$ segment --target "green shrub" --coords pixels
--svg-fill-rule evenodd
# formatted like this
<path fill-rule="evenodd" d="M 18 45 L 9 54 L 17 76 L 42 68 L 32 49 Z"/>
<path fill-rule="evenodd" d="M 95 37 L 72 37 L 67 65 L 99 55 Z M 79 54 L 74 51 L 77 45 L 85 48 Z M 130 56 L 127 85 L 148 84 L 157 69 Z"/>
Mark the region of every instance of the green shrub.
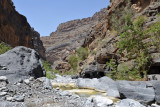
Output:
<path fill-rule="evenodd" d="M 77 51 L 77 55 L 79 56 L 80 60 L 85 60 L 88 56 L 88 48 L 87 47 L 83 48 L 84 47 L 80 47 Z"/>
<path fill-rule="evenodd" d="M 141 74 L 142 76 L 139 78 L 143 78 L 143 76 L 144 74 L 146 78 L 148 67 L 148 63 L 150 59 L 150 54 L 148 52 L 148 46 L 143 41 L 146 37 L 144 27 L 143 29 L 144 22 L 145 24 L 146 18 L 143 16 L 141 16 L 138 18 L 133 22 L 131 20 L 130 16 L 127 16 L 127 24 L 124 28 L 124 32 L 120 35 L 120 40 L 117 44 L 118 48 L 119 48 L 119 52 L 121 53 L 125 50 L 127 52 L 127 56 L 126 57 L 130 58 L 128 59 L 133 59 L 133 56 L 137 55 L 136 56 L 135 62 L 136 66 L 133 70 L 134 73 L 135 71 L 138 78 Z M 135 76 L 134 74 L 133 76 Z M 133 78 L 132 76 L 131 78 Z"/>
<path fill-rule="evenodd" d="M 131 7 L 131 0 L 126 0 L 124 4 L 124 5 L 121 6 L 115 9 L 111 14 L 110 16 L 109 14 L 109 18 L 110 20 L 109 21 L 111 30 L 114 30 L 118 32 L 122 32 L 123 31 L 122 27 L 126 25 L 127 21 L 126 20 L 126 15 L 130 14 L 132 18 L 134 16 L 135 12 Z"/>
<path fill-rule="evenodd" d="M 6 52 L 8 52 L 6 51 L 13 49 L 11 47 L 2 42 L 0 42 L 0 54 L 2 54 Z"/>
<path fill-rule="evenodd" d="M 72 76 L 77 74 L 77 70 L 74 70 L 72 69 L 64 73 L 64 75 L 72 75 Z"/>
<path fill-rule="evenodd" d="M 81 63 L 81 61 L 86 59 L 87 58 L 89 53 L 88 52 L 88 48 L 87 47 L 85 48 L 81 47 L 75 52 L 77 53 L 70 56 L 68 61 L 71 66 L 73 69 L 72 73 L 73 71 L 76 72 L 77 70 L 77 68 L 80 61 Z M 69 71 L 68 70 L 68 72 L 69 72 Z"/>
<path fill-rule="evenodd" d="M 108 72 L 110 73 L 106 74 L 109 78 L 110 77 L 115 80 L 117 79 L 117 67 L 116 63 L 115 63 L 113 58 L 108 62 L 105 64 L 107 65 L 106 68 L 107 69 L 110 71 Z"/>
<path fill-rule="evenodd" d="M 123 30 L 123 33 L 120 34 L 120 40 L 121 41 L 117 42 L 117 46 L 119 49 L 119 53 L 122 54 L 123 52 L 127 53 L 125 57 L 126 57 L 131 60 L 131 59 L 134 60 L 134 67 L 131 69 L 125 65 L 124 64 L 123 70 L 121 70 L 113 69 L 110 73 L 111 77 L 114 79 L 119 79 L 138 80 L 142 80 L 147 79 L 147 74 L 149 70 L 152 63 L 151 56 L 148 52 L 149 47 L 154 45 L 155 46 L 158 48 L 160 48 L 160 36 L 159 38 L 160 32 L 160 21 L 159 21 L 147 28 L 144 28 L 145 20 L 146 22 L 146 18 L 145 16 L 141 16 L 136 19 L 137 20 L 131 21 L 130 15 L 126 16 L 126 18 L 127 23 Z M 144 42 L 145 38 L 146 40 L 148 38 L 152 40 L 148 42 Z M 108 63 L 110 64 L 109 66 L 115 67 L 115 65 L 111 64 L 111 62 Z"/>
<path fill-rule="evenodd" d="M 55 70 L 52 69 L 50 64 L 46 61 L 42 60 L 42 63 L 44 68 L 46 72 L 46 77 L 50 79 L 54 79 L 56 77 L 55 74 L 55 73 L 59 73 L 59 71 Z"/>
<path fill-rule="evenodd" d="M 73 69 L 73 70 L 77 70 L 78 64 L 78 60 L 79 60 L 77 55 L 75 54 L 74 54 L 70 56 L 68 62 L 69 60 L 69 63 Z"/>

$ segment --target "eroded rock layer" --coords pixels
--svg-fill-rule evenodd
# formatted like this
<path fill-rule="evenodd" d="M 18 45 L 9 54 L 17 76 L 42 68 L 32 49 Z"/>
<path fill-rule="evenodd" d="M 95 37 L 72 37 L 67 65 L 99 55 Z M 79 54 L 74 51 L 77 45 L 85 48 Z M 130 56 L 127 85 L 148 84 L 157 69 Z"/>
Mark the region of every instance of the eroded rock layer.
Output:
<path fill-rule="evenodd" d="M 82 46 L 86 37 L 87 37 L 88 32 L 90 32 L 90 29 L 94 26 L 103 18 L 103 14 L 105 13 L 107 9 L 105 8 L 99 12 L 95 13 L 93 17 L 85 18 L 80 20 L 80 19 L 75 20 L 60 24 L 57 29 L 56 32 L 52 32 L 50 36 L 45 37 L 41 37 L 41 39 L 43 42 L 44 46 L 46 49 L 46 56 L 47 60 L 53 64 L 56 61 L 61 60 L 65 60 L 66 57 L 69 56 L 72 51 Z"/>
<path fill-rule="evenodd" d="M 0 3 L 0 40 L 14 47 L 17 46 L 25 46 L 27 47 L 36 49 L 36 51 L 38 51 L 42 58 L 43 57 L 44 59 L 45 55 L 45 50 L 43 46 L 43 43 L 41 42 L 39 33 L 35 31 L 32 29 L 27 21 L 26 17 L 20 14 L 16 11 L 12 1 L 10 0 L 1 0 Z"/>

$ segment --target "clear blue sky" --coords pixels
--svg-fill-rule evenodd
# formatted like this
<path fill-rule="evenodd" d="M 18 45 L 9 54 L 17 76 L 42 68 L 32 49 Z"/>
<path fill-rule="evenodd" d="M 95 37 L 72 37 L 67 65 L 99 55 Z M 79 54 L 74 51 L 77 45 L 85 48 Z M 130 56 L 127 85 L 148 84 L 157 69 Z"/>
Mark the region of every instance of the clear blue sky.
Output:
<path fill-rule="evenodd" d="M 109 0 L 13 0 L 15 6 L 17 11 L 21 14 L 27 17 L 27 19 L 31 26 L 34 27 L 35 30 L 39 32 L 41 36 L 49 36 L 51 32 L 55 31 L 58 25 L 61 23 L 72 20 L 76 19 L 80 19 L 90 17 L 96 12 L 97 12 L 101 9 L 108 6 L 109 2 Z"/>

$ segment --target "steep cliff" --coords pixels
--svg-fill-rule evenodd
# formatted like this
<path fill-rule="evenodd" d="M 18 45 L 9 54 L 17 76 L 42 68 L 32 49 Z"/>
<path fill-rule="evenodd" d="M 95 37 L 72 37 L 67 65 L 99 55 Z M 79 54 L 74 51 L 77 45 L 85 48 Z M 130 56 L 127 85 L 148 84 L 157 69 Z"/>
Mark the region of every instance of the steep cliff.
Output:
<path fill-rule="evenodd" d="M 41 57 L 45 58 L 45 50 L 43 46 L 43 43 L 41 42 L 39 33 L 35 31 L 32 29 L 27 21 L 26 17 L 20 14 L 16 11 L 12 1 L 10 0 L 1 0 L 0 3 L 0 40 L 14 47 L 17 46 L 25 46 L 30 48 L 34 48 L 41 56 Z"/>
<path fill-rule="evenodd" d="M 90 29 L 94 26 L 103 18 L 103 14 L 105 13 L 107 9 L 105 8 L 101 10 L 101 11 L 94 14 L 93 17 L 85 18 L 80 20 L 80 19 L 75 20 L 60 24 L 57 29 L 56 32 L 52 32 L 50 36 L 46 37 L 41 37 L 41 39 L 43 42 L 44 46 L 46 49 L 46 57 L 49 62 L 55 65 L 55 63 L 53 62 L 60 61 L 64 61 L 66 58 L 68 56 L 75 50 L 82 46 L 86 37 L 87 37 L 88 32 L 90 32 Z"/>
<path fill-rule="evenodd" d="M 58 69 L 63 72 L 69 70 L 74 62 L 76 66 L 79 66 L 72 70 L 76 71 L 74 72 L 79 72 L 81 77 L 94 78 L 103 76 L 107 73 L 114 71 L 115 75 L 121 73 L 118 75 L 124 75 L 133 74 L 129 78 L 133 79 L 132 77 L 138 74 L 141 79 L 146 74 L 159 73 L 159 57 L 160 52 L 158 46 L 152 45 L 148 45 L 153 42 L 159 40 L 159 37 L 153 36 L 153 35 L 157 30 L 153 33 L 154 29 L 160 29 L 157 24 L 157 28 L 152 28 L 152 34 L 146 34 L 144 33 L 146 29 L 150 30 L 150 26 L 151 26 L 158 22 L 160 10 L 160 0 L 110 0 L 110 4 L 107 9 L 102 9 L 100 12 L 96 13 L 93 17 L 80 20 L 68 21 L 70 22 L 60 24 L 56 32 L 53 32 L 50 37 L 45 37 L 41 38 L 44 43 L 47 50 L 47 60 L 52 63 L 53 67 Z M 134 53 L 133 58 L 130 58 L 126 55 L 130 54 L 131 50 L 127 53 L 125 47 L 120 54 L 120 49 L 121 47 L 117 45 L 124 37 L 120 37 L 126 30 L 125 26 L 129 27 L 129 23 L 133 28 L 128 31 L 128 36 L 134 32 L 137 32 L 132 35 L 137 36 L 133 40 L 136 39 L 138 40 L 133 43 L 131 38 L 130 45 L 134 45 L 136 46 L 131 48 L 134 50 L 140 48 L 134 44 L 138 42 L 145 46 L 144 47 L 148 46 L 145 51 L 148 56 L 145 56 L 146 54 Z M 78 57 L 78 50 L 77 50 L 80 46 L 88 48 L 89 53 L 88 57 L 84 60 L 80 60 L 72 62 L 71 66 L 67 65 L 68 61 L 70 63 L 69 59 L 70 55 L 75 57 L 73 59 Z M 136 20 L 140 20 L 140 16 L 144 18 L 145 21 L 141 27 L 142 31 L 137 30 L 132 32 L 133 29 L 136 29 L 135 24 Z M 143 63 L 144 65 L 138 68 L 137 66 L 141 61 L 145 61 L 146 59 L 147 61 Z M 125 74 L 124 65 L 128 67 L 128 74 Z M 138 39 L 142 32 L 144 36 L 140 40 Z M 132 72 L 132 68 L 136 69 L 136 73 Z M 146 72 L 142 72 L 142 68 L 146 68 Z M 108 65 L 113 66 L 108 68 L 107 67 Z M 142 51 L 137 50 L 137 53 Z M 143 48 L 140 49 L 144 52 Z M 125 40 L 126 44 L 128 40 Z M 137 59 L 140 62 L 136 62 Z M 119 70 L 123 69 L 122 72 Z M 122 77 L 127 77 L 125 76 L 119 76 Z M 130 20 L 130 22 L 126 22 Z M 110 62 L 113 61 L 113 63 Z M 147 64 L 150 63 L 150 65 Z"/>
<path fill-rule="evenodd" d="M 143 26 L 144 30 L 148 28 L 155 23 L 158 22 L 159 15 L 160 11 L 160 1 L 158 0 L 118 0 L 120 1 L 115 0 L 111 0 L 111 4 L 108 6 L 108 10 L 107 11 L 104 15 L 105 17 L 101 22 L 97 24 L 92 28 L 91 33 L 88 34 L 88 38 L 85 41 L 84 46 L 88 47 L 90 52 L 90 53 L 87 59 L 82 63 L 79 67 L 78 71 L 79 71 L 82 77 L 93 78 L 98 75 L 93 75 L 98 73 L 95 72 L 103 72 L 108 73 L 114 71 L 114 75 L 118 74 L 118 76 L 123 78 L 127 77 L 128 74 L 132 72 L 132 74 L 129 78 L 132 77 L 140 72 L 142 72 L 142 67 L 137 70 L 136 72 L 138 73 L 133 74 L 135 72 L 130 70 L 133 68 L 138 66 L 136 61 L 139 54 L 137 53 L 133 53 L 138 56 L 134 56 L 133 54 L 133 58 L 129 58 L 128 54 L 125 49 L 124 51 L 120 53 L 117 44 L 123 38 L 119 35 L 122 35 L 125 31 L 123 27 L 127 25 L 126 20 L 126 16 L 129 15 L 131 16 L 132 22 L 135 22 L 139 17 L 140 16 L 145 18 L 145 22 Z M 147 52 L 145 53 L 149 53 L 149 55 L 151 59 L 148 59 L 148 63 L 146 63 L 143 67 L 148 66 L 150 66 L 150 68 L 148 67 L 145 72 L 149 74 L 159 75 L 159 68 L 160 68 L 158 59 L 160 58 L 158 56 L 160 52 L 157 45 L 156 47 L 156 45 L 149 46 L 149 41 L 151 42 L 152 35 L 146 34 L 145 33 L 144 39 L 141 43 L 145 41 L 148 46 Z M 109 64 L 113 65 L 108 68 L 106 67 L 108 63 L 108 62 L 113 61 L 113 62 Z M 130 30 L 128 36 L 132 33 L 132 30 Z M 158 36 L 154 41 L 159 40 Z M 142 63 L 142 59 L 138 62 Z M 124 71 L 127 69 L 124 67 L 127 67 L 128 71 Z M 135 36 L 139 35 L 135 33 L 134 36 Z M 152 64 L 148 65 L 146 65 L 151 62 Z M 140 76 L 144 77 L 143 73 Z M 132 48 L 132 49 L 136 48 L 136 46 Z M 133 44 L 130 44 L 130 48 L 131 46 Z M 127 37 L 122 37 L 124 38 L 128 37 L 126 36 Z M 92 69 L 95 68 L 94 70 Z M 137 76 L 136 79 L 138 78 Z"/>

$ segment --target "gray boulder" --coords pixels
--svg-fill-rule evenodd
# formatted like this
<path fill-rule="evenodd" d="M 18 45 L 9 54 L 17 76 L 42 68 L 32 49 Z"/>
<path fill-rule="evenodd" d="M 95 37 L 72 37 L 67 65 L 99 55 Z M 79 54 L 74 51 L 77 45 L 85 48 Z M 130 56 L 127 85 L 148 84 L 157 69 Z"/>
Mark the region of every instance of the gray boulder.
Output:
<path fill-rule="evenodd" d="M 121 100 L 116 106 L 117 107 L 146 107 L 142 105 L 138 102 L 131 99 L 123 99 L 125 100 Z"/>
<path fill-rule="evenodd" d="M 8 82 L 8 80 L 6 76 L 0 76 L 0 89 L 6 86 Z"/>
<path fill-rule="evenodd" d="M 125 98 L 134 99 L 144 103 L 150 103 L 154 101 L 155 97 L 155 93 L 151 82 L 141 81 L 128 81 L 122 80 L 124 81 L 117 81 L 118 90 L 119 90 L 121 98 Z"/>
<path fill-rule="evenodd" d="M 40 77 L 45 76 L 45 72 L 44 70 L 38 54 L 35 50 L 21 46 L 19 46 L 1 55 L 0 56 L 0 68 L 6 68 L 4 69 L 0 69 L 0 76 L 6 76 L 8 78 L 9 82 L 13 82 L 11 83 L 18 81 L 20 79 L 25 79 L 31 77 L 29 76 L 34 76 L 32 77 L 36 78 Z"/>
<path fill-rule="evenodd" d="M 77 86 L 80 88 L 87 88 L 99 90 L 107 92 L 107 95 L 111 97 L 120 97 L 118 89 L 115 81 L 114 81 L 110 78 L 106 76 L 104 77 L 103 77 L 99 79 L 93 78 L 95 79 L 85 79 L 79 78 L 77 81 Z"/>
<path fill-rule="evenodd" d="M 97 88 L 97 86 L 99 83 L 98 79 L 94 78 L 95 79 L 85 79 L 79 78 L 77 81 L 76 85 L 78 86 L 76 87 L 82 88 L 86 88 L 93 89 Z"/>
<path fill-rule="evenodd" d="M 52 90 L 53 89 L 50 79 L 49 79 L 45 77 L 42 77 L 37 79 L 43 83 L 43 88 Z"/>
<path fill-rule="evenodd" d="M 155 99 L 158 104 L 160 104 L 160 81 L 154 81 L 153 86 L 155 90 Z"/>
<path fill-rule="evenodd" d="M 106 76 L 99 79 L 99 87 L 98 85 L 97 89 L 102 90 L 108 91 L 107 92 L 107 96 L 119 98 L 120 96 L 117 86 L 116 82 L 110 78 Z"/>
<path fill-rule="evenodd" d="M 106 97 L 100 96 L 94 96 L 93 101 L 94 104 L 98 106 L 96 107 L 107 107 L 113 105 L 113 101 Z"/>

